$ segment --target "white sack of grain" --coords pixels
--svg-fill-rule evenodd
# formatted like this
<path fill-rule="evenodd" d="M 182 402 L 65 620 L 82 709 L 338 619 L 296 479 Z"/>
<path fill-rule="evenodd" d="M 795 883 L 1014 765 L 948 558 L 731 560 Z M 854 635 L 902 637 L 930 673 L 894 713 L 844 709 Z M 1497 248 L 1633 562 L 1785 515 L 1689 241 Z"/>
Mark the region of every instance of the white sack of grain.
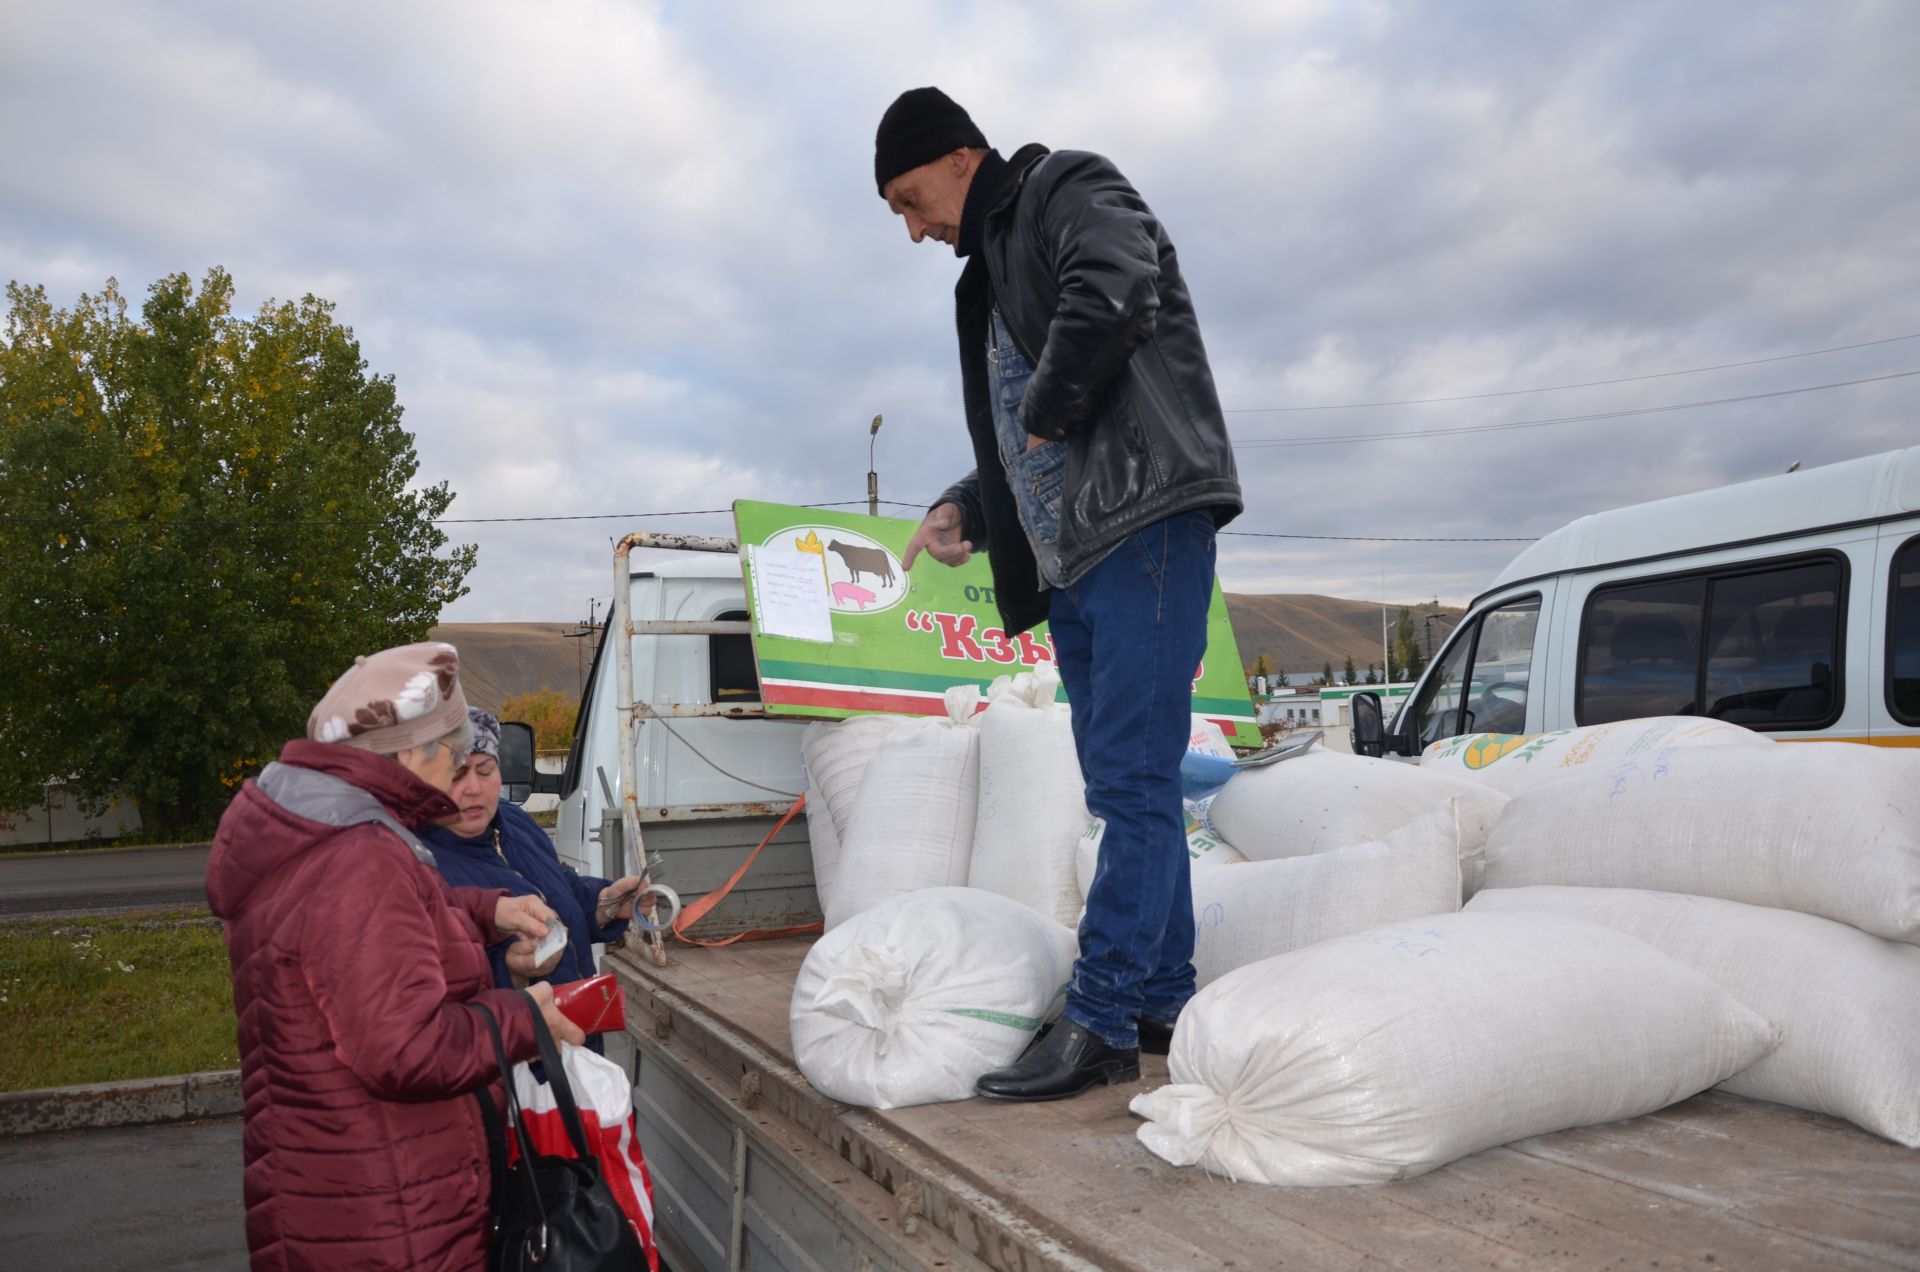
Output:
<path fill-rule="evenodd" d="M 1421 769 L 1475 780 L 1510 796 L 1571 772 L 1610 770 L 1619 765 L 1659 765 L 1673 750 L 1698 746 L 1771 746 L 1773 739 L 1740 725 L 1696 717 L 1665 716 L 1641 718 L 1532 735 L 1477 733 L 1442 739 L 1427 747 L 1420 758 Z"/>
<path fill-rule="evenodd" d="M 796 978 L 790 1012 L 790 1030 L 796 1064 L 814 1086 L 839 1102 L 880 1109 L 970 1098 L 977 1077 L 1016 1060 L 1044 1021 L 1062 1004 L 1077 952 L 1075 933 L 1014 900 L 968 888 L 934 888 L 892 898 L 848 919 L 815 943 Z"/>
<path fill-rule="evenodd" d="M 1908 1147 L 1920 1147 L 1920 946 L 1878 938 L 1832 920 L 1785 910 L 1665 892 L 1602 888 L 1532 887 L 1482 891 L 1466 909 L 1470 913 L 1542 912 L 1592 921 L 1639 938 L 1700 972 L 1781 1029 L 1779 1049 L 1720 1084 L 1725 1091 L 1840 1117 Z"/>
<path fill-rule="evenodd" d="M 924 888 L 966 885 L 974 830 L 978 765 L 977 686 L 960 686 L 946 692 L 946 717 L 908 720 L 887 738 L 884 748 L 870 759 L 848 817 L 840 847 L 838 878 L 821 907 L 828 929 L 886 899 Z"/>
<path fill-rule="evenodd" d="M 1314 750 L 1302 755 L 1238 774 L 1216 795 L 1210 811 L 1212 823 L 1232 846 L 1252 860 L 1282 859 L 1371 842 L 1415 819 L 1441 801 L 1453 797 L 1459 804 L 1461 870 L 1468 895 L 1478 887 L 1483 847 L 1507 797 L 1481 784 L 1402 762 Z"/>
<path fill-rule="evenodd" d="M 1720 898 L 1820 915 L 1890 939 L 1920 942 L 1920 754 L 1845 743 L 1812 742 L 1790 745 L 1689 747 L 1671 751 L 1658 765 L 1592 767 L 1527 790 L 1506 805 L 1487 846 L 1485 887 L 1556 885 L 1641 888 Z"/>
<path fill-rule="evenodd" d="M 1215 867 L 1247 863 L 1248 858 L 1208 830 L 1189 811 L 1186 821 L 1186 843 L 1190 869 L 1197 872 Z M 1100 848 L 1104 840 L 1106 824 L 1104 820 L 1095 817 L 1077 841 L 1075 851 L 1075 871 L 1080 899 L 1084 901 L 1090 890 L 1097 867 Z"/>
<path fill-rule="evenodd" d="M 976 814 L 968 886 L 1008 896 L 1064 924 L 1073 924 L 1082 906 L 1076 878 L 1076 846 L 1092 819 L 1084 801 L 1084 787 L 1067 706 L 1057 700 L 1059 676 L 1052 664 L 1043 664 L 1036 671 L 997 680 L 989 690 L 987 707 L 978 724 L 980 754 Z"/>
<path fill-rule="evenodd" d="M 805 808 L 816 889 L 822 912 L 826 912 L 839 877 L 840 845 L 869 762 L 901 727 L 911 725 L 910 717 L 875 715 L 811 724 L 803 731 L 801 743 L 802 770 L 807 802 Z"/>
<path fill-rule="evenodd" d="M 1326 940 L 1350 935 L 1396 921 L 1458 910 L 1462 901 L 1456 800 L 1448 799 L 1375 841 L 1306 856 L 1245 863 L 1230 870 L 1196 870 L 1191 877 L 1196 928 L 1194 967 L 1201 987 L 1240 967 Z"/>
<path fill-rule="evenodd" d="M 1237 1181 L 1312 1186 L 1378 1183 L 1419 1175 L 1468 1154 L 1538 1134 L 1642 1115 L 1694 1094 L 1753 1064 L 1778 1042 L 1774 1027 L 1696 971 L 1622 932 L 1558 916 L 1456 913 L 1392 924 L 1239 968 L 1198 993 L 1181 1013 L 1169 1059 L 1170 1084 L 1136 1098 L 1130 1107 L 1146 1120 L 1136 1133 L 1146 1148 L 1175 1165 L 1195 1165 Z"/>

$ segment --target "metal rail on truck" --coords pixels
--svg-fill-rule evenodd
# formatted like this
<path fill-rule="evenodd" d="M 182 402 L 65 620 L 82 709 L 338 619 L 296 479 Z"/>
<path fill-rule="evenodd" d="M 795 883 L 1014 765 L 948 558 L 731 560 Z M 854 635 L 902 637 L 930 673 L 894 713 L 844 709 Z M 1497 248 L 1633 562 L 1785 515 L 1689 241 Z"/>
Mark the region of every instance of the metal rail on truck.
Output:
<path fill-rule="evenodd" d="M 616 640 L 616 692 L 621 790 L 619 844 L 602 845 L 611 854 L 616 878 L 628 873 L 628 845 L 632 845 L 633 872 L 645 875 L 649 869 L 641 826 L 645 824 L 786 815 L 794 809 L 795 800 L 640 807 L 636 753 L 639 728 L 646 720 L 711 717 L 739 719 L 765 717 L 764 704 L 676 703 L 656 704 L 636 699 L 631 639 L 638 635 L 663 636 L 751 635 L 751 622 L 739 620 L 633 620 L 631 610 L 630 552 L 635 548 L 738 554 L 738 538 L 633 531 L 615 544 L 612 627 Z M 645 928 L 644 947 L 648 960 L 658 967 L 667 965 L 663 926 Z"/>

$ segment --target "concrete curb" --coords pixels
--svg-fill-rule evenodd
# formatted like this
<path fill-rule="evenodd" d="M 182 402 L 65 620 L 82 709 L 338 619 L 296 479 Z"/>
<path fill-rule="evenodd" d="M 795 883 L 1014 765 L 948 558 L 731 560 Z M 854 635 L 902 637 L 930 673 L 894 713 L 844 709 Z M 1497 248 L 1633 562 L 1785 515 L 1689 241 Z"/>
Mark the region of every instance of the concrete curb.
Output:
<path fill-rule="evenodd" d="M 227 1070 L 128 1081 L 0 1093 L 0 1137 L 52 1132 L 195 1120 L 236 1115 L 244 1110 L 240 1070 Z"/>

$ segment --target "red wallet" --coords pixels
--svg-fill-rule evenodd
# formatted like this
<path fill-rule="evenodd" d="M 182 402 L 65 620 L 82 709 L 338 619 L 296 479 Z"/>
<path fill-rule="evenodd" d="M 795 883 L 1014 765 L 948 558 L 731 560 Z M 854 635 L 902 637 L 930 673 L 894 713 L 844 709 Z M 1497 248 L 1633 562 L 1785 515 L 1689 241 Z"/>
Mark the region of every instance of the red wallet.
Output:
<path fill-rule="evenodd" d="M 623 990 L 612 973 L 604 973 L 558 987 L 553 995 L 556 1009 L 589 1035 L 623 1030 L 625 1026 Z"/>

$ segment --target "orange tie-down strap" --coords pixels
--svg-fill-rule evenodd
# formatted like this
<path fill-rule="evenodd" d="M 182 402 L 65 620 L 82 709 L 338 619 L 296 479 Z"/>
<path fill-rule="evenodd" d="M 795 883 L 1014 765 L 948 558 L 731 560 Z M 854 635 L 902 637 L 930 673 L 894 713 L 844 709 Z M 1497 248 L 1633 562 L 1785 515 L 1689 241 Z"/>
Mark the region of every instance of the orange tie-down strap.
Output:
<path fill-rule="evenodd" d="M 787 814 L 783 816 L 752 851 L 724 885 L 708 893 L 682 910 L 673 924 L 673 932 L 676 938 L 689 944 L 713 948 L 744 940 L 768 939 L 817 933 L 824 930 L 824 924 L 818 921 L 801 925 L 772 929 L 754 929 L 722 939 L 709 941 L 689 936 L 687 931 L 714 909 L 746 875 L 763 849 L 805 806 L 805 797 L 803 793 Z"/>

